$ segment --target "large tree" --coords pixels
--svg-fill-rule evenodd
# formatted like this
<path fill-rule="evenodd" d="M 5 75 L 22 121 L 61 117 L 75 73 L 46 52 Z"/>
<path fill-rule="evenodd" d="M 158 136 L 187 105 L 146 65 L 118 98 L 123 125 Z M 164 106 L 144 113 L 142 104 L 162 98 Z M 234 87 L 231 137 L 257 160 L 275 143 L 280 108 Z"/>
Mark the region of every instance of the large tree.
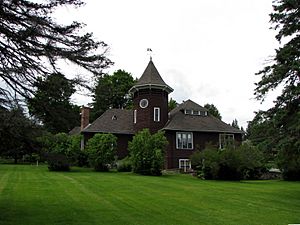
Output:
<path fill-rule="evenodd" d="M 273 28 L 278 31 L 276 38 L 282 45 L 276 50 L 276 54 L 271 63 L 258 73 L 261 79 L 256 85 L 255 93 L 257 100 L 263 100 L 269 92 L 277 88 L 281 88 L 282 92 L 277 98 L 273 107 L 266 111 L 261 111 L 255 119 L 259 118 L 259 122 L 255 124 L 255 129 L 261 130 L 259 125 L 264 126 L 265 134 L 270 134 L 265 137 L 263 141 L 268 143 L 279 151 L 279 165 L 287 179 L 300 179 L 300 28 L 299 24 L 300 18 L 300 0 L 273 0 L 273 11 L 270 15 L 271 21 Z M 251 130 L 252 134 L 255 130 Z M 268 130 L 273 132 L 268 132 Z"/>
<path fill-rule="evenodd" d="M 54 133 L 63 132 L 67 132 L 76 126 L 80 125 L 79 107 L 71 103 L 70 100 L 71 95 L 75 92 L 74 83 L 66 78 L 63 74 L 57 73 L 52 74 L 45 79 L 40 78 L 34 85 L 38 88 L 35 94 L 32 98 L 28 100 L 28 106 L 30 114 L 34 116 L 41 121 L 47 130 Z"/>
<path fill-rule="evenodd" d="M 132 104 L 132 99 L 129 93 L 129 89 L 133 86 L 136 81 L 133 78 L 131 74 L 123 70 L 117 70 L 111 75 L 106 74 L 98 78 L 96 85 L 94 89 L 92 107 L 93 105 L 93 112 L 92 116 L 94 120 L 101 115 L 105 111 L 110 108 L 129 108 Z"/>
<path fill-rule="evenodd" d="M 30 120 L 25 114 L 20 106 L 15 106 L 10 109 L 0 108 L 0 156 L 6 157 L 13 158 L 15 163 L 25 155 L 27 154 L 38 153 L 38 144 L 36 138 L 42 134 L 42 129 Z"/>
<path fill-rule="evenodd" d="M 208 104 L 208 103 L 204 105 L 204 108 L 208 109 L 209 114 L 210 114 L 217 118 L 221 120 L 222 118 L 220 113 L 216 106 L 213 104 Z"/>
<path fill-rule="evenodd" d="M 67 25 L 58 24 L 55 20 L 52 15 L 56 8 L 62 6 L 73 6 L 78 7 L 84 4 L 81 0 L 55 0 L 41 1 L 19 0 L 14 1 L 8 0 L 0 0 L 0 7 L 0 80 L 6 84 L 7 88 L 0 87 L 0 94 L 8 93 L 7 89 L 9 88 L 15 91 L 19 94 L 27 97 L 31 95 L 33 88 L 38 76 L 46 77 L 51 74 L 60 71 L 57 63 L 61 58 L 77 65 L 96 75 L 102 74 L 102 70 L 106 68 L 111 64 L 110 60 L 106 58 L 107 45 L 103 42 L 94 40 L 91 33 L 82 34 L 81 29 L 84 25 L 76 21 Z"/>

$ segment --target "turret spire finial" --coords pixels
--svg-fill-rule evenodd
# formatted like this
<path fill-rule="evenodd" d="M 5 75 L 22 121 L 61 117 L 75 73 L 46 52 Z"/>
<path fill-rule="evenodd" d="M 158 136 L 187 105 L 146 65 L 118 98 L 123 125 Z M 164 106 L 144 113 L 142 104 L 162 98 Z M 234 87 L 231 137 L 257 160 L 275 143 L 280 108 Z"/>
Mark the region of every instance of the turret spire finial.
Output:
<path fill-rule="evenodd" d="M 147 52 L 149 53 L 150 57 L 150 61 L 152 61 L 152 49 L 151 48 L 147 48 Z"/>

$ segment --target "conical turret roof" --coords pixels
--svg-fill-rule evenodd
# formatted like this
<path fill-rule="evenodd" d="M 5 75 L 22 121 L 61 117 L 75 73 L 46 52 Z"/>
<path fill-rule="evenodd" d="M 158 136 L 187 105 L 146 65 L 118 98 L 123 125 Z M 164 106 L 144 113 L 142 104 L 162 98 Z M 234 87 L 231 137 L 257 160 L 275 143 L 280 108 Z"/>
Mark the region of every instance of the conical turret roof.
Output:
<path fill-rule="evenodd" d="M 132 92 L 134 92 L 140 89 L 153 88 L 162 89 L 168 92 L 169 93 L 170 93 L 174 90 L 171 87 L 166 84 L 160 75 L 153 62 L 151 58 L 145 70 L 140 78 L 136 84 L 129 90 Z"/>

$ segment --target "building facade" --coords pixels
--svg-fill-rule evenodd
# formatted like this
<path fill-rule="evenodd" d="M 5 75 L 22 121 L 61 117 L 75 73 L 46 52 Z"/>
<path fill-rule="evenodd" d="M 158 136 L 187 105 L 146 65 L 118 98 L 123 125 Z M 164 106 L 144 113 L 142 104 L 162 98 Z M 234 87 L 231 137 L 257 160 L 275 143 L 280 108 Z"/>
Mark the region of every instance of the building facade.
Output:
<path fill-rule="evenodd" d="M 174 90 L 165 83 L 155 66 L 151 58 L 144 72 L 136 84 L 129 90 L 133 96 L 133 110 L 119 109 L 110 109 L 105 112 L 90 125 L 88 121 L 88 108 L 84 107 L 82 109 L 81 133 L 83 134 L 85 142 L 96 133 L 112 133 L 118 138 L 117 143 L 117 154 L 120 159 L 128 156 L 128 142 L 131 141 L 135 133 L 145 128 L 149 129 L 152 134 L 160 130 L 165 131 L 165 135 L 169 143 L 166 150 L 165 161 L 165 167 L 168 169 L 178 168 L 186 170 L 191 167 L 189 158 L 194 151 L 204 149 L 207 143 L 218 146 L 221 148 L 225 145 L 232 142 L 241 142 L 242 138 L 243 132 L 229 125 L 209 114 L 208 110 L 194 102 L 190 100 L 185 101 L 170 112 L 168 112 L 168 95 Z"/>

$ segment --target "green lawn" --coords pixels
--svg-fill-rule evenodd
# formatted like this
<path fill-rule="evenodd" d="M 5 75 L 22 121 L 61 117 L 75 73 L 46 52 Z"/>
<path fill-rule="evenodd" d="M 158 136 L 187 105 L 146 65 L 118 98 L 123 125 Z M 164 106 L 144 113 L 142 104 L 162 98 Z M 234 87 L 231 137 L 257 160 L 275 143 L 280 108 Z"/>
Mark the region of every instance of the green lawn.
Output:
<path fill-rule="evenodd" d="M 114 172 L 104 173 L 93 172 L 88 169 L 76 169 L 72 172 L 49 172 L 45 166 L 16 165 L 7 165 L 1 164 L 0 169 L 0 225 L 21 224 L 51 225 L 56 224 L 66 225 L 79 224 L 118 224 L 122 225 L 129 224 L 172 224 L 176 225 L 189 224 L 226 224 L 230 225 L 237 224 L 260 224 L 279 224 L 286 225 L 290 223 L 300 223 L 300 182 L 268 181 L 225 182 L 219 181 L 203 181 L 188 175 L 167 175 L 160 177 L 149 177 L 136 175 L 129 173 L 118 173 Z"/>

